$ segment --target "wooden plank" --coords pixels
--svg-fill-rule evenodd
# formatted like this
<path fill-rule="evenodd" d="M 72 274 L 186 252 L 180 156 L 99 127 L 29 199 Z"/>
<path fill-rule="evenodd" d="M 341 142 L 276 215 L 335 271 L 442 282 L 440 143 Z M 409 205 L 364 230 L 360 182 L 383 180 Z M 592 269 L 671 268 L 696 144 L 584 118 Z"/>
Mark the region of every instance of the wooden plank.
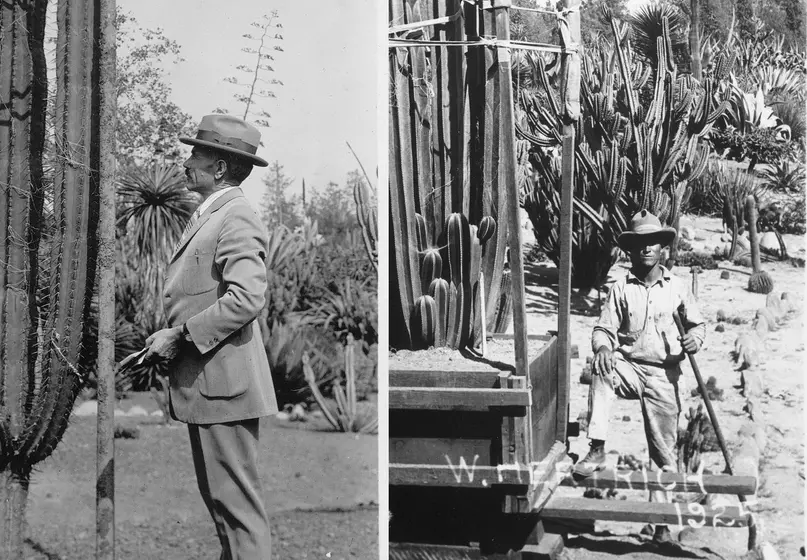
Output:
<path fill-rule="evenodd" d="M 697 504 L 690 504 L 602 500 L 553 496 L 541 511 L 541 518 L 587 520 L 591 519 L 607 521 L 652 523 L 683 526 L 699 527 L 706 526 L 719 528 L 724 527 L 747 527 L 749 514 L 734 506 L 718 506 L 714 508 Z"/>
<path fill-rule="evenodd" d="M 414 370 L 409 371 L 399 370 L 390 370 L 388 377 L 389 387 L 434 387 L 457 388 L 499 388 L 499 373 L 495 371 L 488 372 L 444 371 Z"/>
<path fill-rule="evenodd" d="M 528 341 L 534 341 L 538 342 L 551 340 L 557 333 L 553 332 L 544 335 L 538 334 L 528 334 L 527 337 Z M 489 333 L 487 338 L 497 340 L 513 340 L 515 334 L 511 333 Z M 575 344 L 570 344 L 570 354 L 571 358 L 575 359 L 579 358 L 579 347 Z"/>
<path fill-rule="evenodd" d="M 586 479 L 576 480 L 569 476 L 560 481 L 562 486 L 594 488 L 607 488 L 637 490 L 665 490 L 675 492 L 689 492 L 707 494 L 753 495 L 757 487 L 757 479 L 752 476 L 742 476 L 669 473 L 661 471 L 634 471 L 607 469 L 595 473 Z"/>
<path fill-rule="evenodd" d="M 468 461 L 464 457 L 457 461 L 446 460 L 443 464 L 415 464 L 389 463 L 389 485 L 428 486 L 455 487 L 489 489 L 495 487 L 509 486 L 522 488 L 519 493 L 525 493 L 530 482 L 530 468 L 524 465 L 506 465 L 492 466 L 479 464 L 479 461 Z"/>
<path fill-rule="evenodd" d="M 481 560 L 482 556 L 478 547 L 474 547 L 451 545 L 445 545 L 414 543 L 401 543 L 391 542 L 389 546 L 389 560 Z"/>
<path fill-rule="evenodd" d="M 441 437 L 449 439 L 458 438 L 497 439 L 500 435 L 501 411 L 510 412 L 511 408 L 498 409 L 493 413 L 488 409 L 481 411 L 464 411 L 420 410 L 414 409 L 399 410 L 393 409 L 389 411 L 389 437 Z"/>
<path fill-rule="evenodd" d="M 527 391 L 514 389 L 492 389 L 431 387 L 427 388 L 419 387 L 390 387 L 388 391 L 388 405 L 390 409 L 416 409 L 439 410 L 474 411 L 486 410 L 492 407 L 525 407 L 529 405 L 530 396 Z"/>
<path fill-rule="evenodd" d="M 469 463 L 488 466 L 493 465 L 499 460 L 498 454 L 498 439 L 472 438 L 457 439 L 453 438 L 389 437 L 389 462 L 403 464 L 420 464 L 447 465 L 449 460 L 454 464 L 459 464 L 461 459 Z"/>

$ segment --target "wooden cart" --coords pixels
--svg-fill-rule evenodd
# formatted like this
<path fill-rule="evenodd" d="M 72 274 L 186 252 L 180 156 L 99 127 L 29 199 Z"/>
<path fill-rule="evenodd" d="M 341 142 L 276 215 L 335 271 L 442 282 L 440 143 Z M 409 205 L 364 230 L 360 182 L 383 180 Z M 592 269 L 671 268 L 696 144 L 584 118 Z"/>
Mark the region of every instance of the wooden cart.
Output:
<path fill-rule="evenodd" d="M 409 49 L 413 69 L 429 70 L 427 61 L 412 54 L 420 47 L 439 49 L 452 47 L 493 49 L 496 54 L 484 76 L 498 72 L 497 89 L 492 91 L 498 171 L 490 175 L 500 181 L 499 189 L 509 189 L 500 219 L 508 221 L 514 334 L 493 336 L 490 351 L 483 357 L 471 350 L 454 351 L 430 350 L 414 361 L 410 355 L 392 355 L 389 370 L 389 454 L 390 558 L 552 558 L 564 546 L 561 532 L 549 533 L 550 520 L 592 524 L 594 519 L 739 527 L 746 524 L 749 513 L 733 507 L 716 511 L 666 504 L 562 498 L 555 494 L 559 486 L 577 485 L 569 475 L 571 460 L 567 455 L 568 438 L 577 436 L 577 424 L 569 424 L 572 182 L 574 161 L 574 121 L 579 113 L 578 95 L 570 85 L 579 79 L 579 0 L 565 0 L 563 12 L 559 12 L 564 102 L 568 123 L 562 131 L 563 182 L 561 196 L 558 330 L 550 335 L 527 335 L 521 231 L 519 222 L 510 59 L 509 0 L 468 1 L 448 0 L 426 3 L 419 0 L 390 0 L 391 37 L 416 31 L 418 40 L 391 42 L 391 49 Z M 659 489 L 753 495 L 757 485 L 754 477 L 696 476 L 686 474 L 606 471 L 578 484 L 603 488 Z M 476 36 L 473 44 L 461 33 L 455 10 L 472 4 L 477 12 L 470 16 L 475 24 L 491 22 L 496 38 Z M 405 120 L 418 118 L 400 106 L 390 130 L 393 136 Z M 453 108 L 452 92 L 463 92 L 451 77 L 442 104 Z M 399 174 L 398 180 L 430 172 L 427 167 Z M 396 145 L 407 150 L 415 135 Z M 464 64 L 461 57 L 442 59 Z M 464 111 L 452 111 L 447 122 Z M 405 161 L 419 160 L 409 153 Z"/>

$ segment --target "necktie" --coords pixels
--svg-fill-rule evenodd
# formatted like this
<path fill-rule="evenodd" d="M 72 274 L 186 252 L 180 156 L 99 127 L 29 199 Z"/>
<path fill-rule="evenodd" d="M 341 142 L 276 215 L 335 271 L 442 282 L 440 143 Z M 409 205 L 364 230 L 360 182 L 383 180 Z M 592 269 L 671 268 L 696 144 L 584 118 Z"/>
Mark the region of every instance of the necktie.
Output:
<path fill-rule="evenodd" d="M 197 223 L 200 216 L 198 208 L 192 215 L 187 223 L 182 235 L 176 245 L 174 251 L 175 254 L 186 240 L 188 235 L 192 229 Z"/>

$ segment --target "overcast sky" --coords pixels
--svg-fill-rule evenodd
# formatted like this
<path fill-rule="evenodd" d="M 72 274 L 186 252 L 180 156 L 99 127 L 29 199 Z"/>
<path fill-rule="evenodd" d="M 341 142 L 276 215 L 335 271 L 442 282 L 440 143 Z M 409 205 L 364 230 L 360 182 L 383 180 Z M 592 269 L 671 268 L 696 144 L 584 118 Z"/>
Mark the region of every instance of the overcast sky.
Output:
<path fill-rule="evenodd" d="M 264 0 L 231 0 L 227 2 L 208 0 L 118 0 L 118 7 L 132 14 L 143 28 L 162 28 L 167 37 L 180 43 L 184 62 L 168 68 L 168 81 L 173 90 L 173 101 L 197 121 L 220 106 L 238 116 L 244 109 L 232 98 L 237 89 L 223 79 L 238 74 L 235 65 L 252 63 L 254 59 L 240 50 L 249 44 L 241 35 L 255 31 L 249 24 L 277 8 L 282 27 L 284 53 L 275 53 L 274 76 L 285 84 L 276 88 L 277 99 L 262 102 L 272 117 L 273 127 L 261 129 L 264 146 L 257 154 L 270 162 L 277 160 L 284 166 L 287 175 L 294 178 L 294 189 L 299 192 L 301 181 L 305 177 L 307 189 L 322 187 L 330 181 L 343 183 L 348 172 L 359 167 L 344 142 L 349 141 L 373 179 L 377 163 L 376 145 L 378 44 L 382 35 L 378 10 L 385 4 L 372 0 L 331 0 L 320 2 L 268 2 Z M 262 199 L 264 169 L 257 168 L 243 186 L 247 196 L 255 205 Z"/>

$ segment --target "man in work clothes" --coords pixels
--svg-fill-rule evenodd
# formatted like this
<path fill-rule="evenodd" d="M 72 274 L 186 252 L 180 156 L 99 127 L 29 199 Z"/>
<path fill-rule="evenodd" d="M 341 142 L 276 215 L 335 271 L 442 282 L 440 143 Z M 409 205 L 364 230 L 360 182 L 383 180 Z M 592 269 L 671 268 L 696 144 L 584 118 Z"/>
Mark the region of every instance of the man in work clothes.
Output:
<path fill-rule="evenodd" d="M 257 129 L 244 121 L 227 115 L 205 115 L 194 138 L 179 138 L 194 149 L 185 164 L 188 189 L 200 194 L 203 200 L 176 247 L 165 278 L 164 305 L 169 328 L 158 331 L 148 338 L 145 361 L 170 361 L 170 410 L 174 419 L 187 423 L 198 487 L 214 522 L 222 548 L 221 560 L 264 560 L 270 558 L 270 532 L 267 514 L 262 503 L 257 463 L 260 418 L 278 411 L 274 390 L 257 318 L 265 303 L 267 238 L 264 227 L 238 186 L 251 172 L 253 165 L 266 166 L 267 162 L 255 155 L 261 137 Z"/>
<path fill-rule="evenodd" d="M 629 272 L 614 283 L 592 335 L 592 348 L 595 353 L 588 405 L 588 435 L 591 450 L 573 469 L 577 477 L 588 477 L 605 466 L 604 442 L 607 436 L 611 405 L 615 397 L 640 400 L 650 457 L 653 463 L 662 470 L 677 472 L 676 442 L 678 429 L 678 417 L 681 409 L 678 388 L 681 361 L 685 358 L 684 351 L 695 354 L 702 346 L 705 336 L 705 324 L 687 285 L 660 264 L 662 247 L 670 244 L 676 236 L 675 229 L 661 226 L 660 220 L 644 209 L 632 218 L 630 230 L 622 233 L 618 239 L 619 246 L 630 256 L 632 266 Z M 663 525 L 656 525 L 654 540 L 664 542 L 671 540 L 669 529 Z M 681 338 L 672 315 L 678 309 L 687 333 Z M 651 492 L 650 501 L 669 502 L 669 494 L 664 492 Z"/>

